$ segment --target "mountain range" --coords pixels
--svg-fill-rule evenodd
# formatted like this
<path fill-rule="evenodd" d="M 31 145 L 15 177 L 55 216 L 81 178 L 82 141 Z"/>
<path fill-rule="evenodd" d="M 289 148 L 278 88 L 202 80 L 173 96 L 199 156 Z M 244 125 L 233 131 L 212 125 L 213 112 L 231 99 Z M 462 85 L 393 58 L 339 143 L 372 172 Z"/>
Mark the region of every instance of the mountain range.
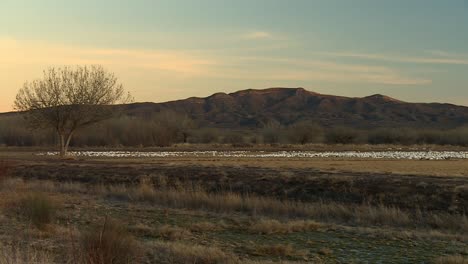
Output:
<path fill-rule="evenodd" d="M 468 107 L 441 103 L 411 103 L 402 101 L 383 95 L 377 94 L 360 98 L 337 96 L 321 94 L 309 91 L 302 88 L 270 88 L 268 89 L 249 89 L 231 93 L 217 93 L 205 98 L 192 97 L 187 99 L 160 103 L 134 103 L 123 106 L 126 114 L 132 116 L 143 116 L 162 111 L 172 111 L 189 116 L 197 122 L 200 126 L 235 129 L 246 128 L 257 128 L 271 125 L 271 124 L 287 126 L 303 122 L 313 122 L 326 127 L 339 126 L 358 128 L 393 127 L 452 128 L 468 124 Z"/>

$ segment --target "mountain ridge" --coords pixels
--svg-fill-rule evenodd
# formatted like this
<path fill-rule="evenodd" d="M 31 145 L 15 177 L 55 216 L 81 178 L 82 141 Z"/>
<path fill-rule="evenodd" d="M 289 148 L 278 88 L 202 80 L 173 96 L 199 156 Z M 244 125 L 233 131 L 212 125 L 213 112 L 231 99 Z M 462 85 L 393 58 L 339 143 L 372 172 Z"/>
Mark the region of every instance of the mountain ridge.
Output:
<path fill-rule="evenodd" d="M 265 89 L 248 89 L 229 93 L 219 92 L 206 97 L 195 97 L 159 103 L 147 102 L 142 102 L 116 106 L 123 109 L 124 116 L 150 118 L 153 114 L 163 111 L 170 111 L 189 116 L 201 127 L 208 127 L 232 129 L 250 129 L 268 127 L 290 126 L 299 123 L 305 122 L 316 123 L 326 127 L 335 127 L 339 126 L 365 129 L 385 127 L 407 127 L 447 129 L 462 126 L 468 124 L 468 107 L 445 103 L 414 103 L 406 102 L 381 94 L 375 94 L 363 97 L 350 97 L 322 94 L 307 90 L 301 87 L 291 88 L 274 87 Z M 0 116 L 19 114 L 14 112 L 0 114 Z"/>
<path fill-rule="evenodd" d="M 160 103 L 136 103 L 126 106 L 127 115 L 136 116 L 167 110 L 178 112 L 190 116 L 202 126 L 224 128 L 256 128 L 274 124 L 287 126 L 302 122 L 312 122 L 327 126 L 348 126 L 356 128 L 391 127 L 397 126 L 431 128 L 451 128 L 468 124 L 468 107 L 444 103 L 409 103 L 382 94 L 378 94 L 362 97 L 351 97 L 328 95 L 309 91 L 301 87 L 297 88 L 289 88 L 276 87 L 264 89 L 249 89 L 228 93 L 216 93 L 206 97 L 196 97 Z"/>

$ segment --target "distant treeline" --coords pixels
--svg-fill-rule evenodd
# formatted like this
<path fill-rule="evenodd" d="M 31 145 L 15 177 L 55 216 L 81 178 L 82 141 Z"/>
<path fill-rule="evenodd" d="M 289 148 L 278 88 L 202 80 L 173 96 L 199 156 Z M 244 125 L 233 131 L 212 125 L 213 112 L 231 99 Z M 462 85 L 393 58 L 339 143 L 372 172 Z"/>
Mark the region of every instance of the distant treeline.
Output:
<path fill-rule="evenodd" d="M 361 130 L 345 127 L 325 128 L 313 123 L 304 122 L 285 127 L 274 124 L 257 129 L 237 130 L 198 127 L 190 118 L 171 112 L 166 112 L 144 117 L 132 117 L 126 116 L 105 121 L 80 131 L 73 139 L 71 146 L 80 147 L 142 147 L 169 146 L 179 143 L 214 144 L 230 144 L 234 146 L 244 147 L 257 144 L 305 144 L 316 143 L 339 144 L 398 144 L 402 145 L 425 144 L 468 146 L 468 127 L 444 130 L 409 128 L 380 128 L 369 130 Z M 0 146 L 51 146 L 57 144 L 57 137 L 53 130 L 31 130 L 21 116 L 6 116 L 0 118 Z"/>

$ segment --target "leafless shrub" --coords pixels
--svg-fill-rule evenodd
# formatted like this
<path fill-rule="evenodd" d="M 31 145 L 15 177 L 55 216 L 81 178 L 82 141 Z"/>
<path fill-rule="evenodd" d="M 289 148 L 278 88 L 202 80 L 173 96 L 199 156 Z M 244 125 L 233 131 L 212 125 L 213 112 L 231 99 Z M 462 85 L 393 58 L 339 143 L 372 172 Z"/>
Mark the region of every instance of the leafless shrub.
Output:
<path fill-rule="evenodd" d="M 21 198 L 19 202 L 19 209 L 20 213 L 24 215 L 30 222 L 38 228 L 42 229 L 52 222 L 55 216 L 58 205 L 45 194 L 43 193 L 31 193 L 33 194 L 28 194 Z"/>
<path fill-rule="evenodd" d="M 127 231 L 122 225 L 113 220 L 108 220 L 106 219 L 103 225 L 94 227 L 83 234 L 81 238 L 82 254 L 83 262 L 89 264 L 118 264 L 137 263 L 140 256 L 140 248 L 137 242 Z"/>
<path fill-rule="evenodd" d="M 7 180 L 7 179 L 10 175 L 9 173 L 11 168 L 9 164 L 8 163 L 4 161 L 0 161 L 0 186 L 1 186 L 3 182 Z"/>
<path fill-rule="evenodd" d="M 325 139 L 326 143 L 331 144 L 349 144 L 356 143 L 356 142 L 359 136 L 357 131 L 351 128 L 346 128 L 343 127 L 339 128 L 335 128 L 330 130 L 325 133 Z"/>
<path fill-rule="evenodd" d="M 318 142 L 322 140 L 323 134 L 323 129 L 319 125 L 312 123 L 305 122 L 301 122 L 293 125 L 288 129 L 288 138 L 290 143 L 296 144 L 300 144 L 302 145 L 310 143 Z"/>

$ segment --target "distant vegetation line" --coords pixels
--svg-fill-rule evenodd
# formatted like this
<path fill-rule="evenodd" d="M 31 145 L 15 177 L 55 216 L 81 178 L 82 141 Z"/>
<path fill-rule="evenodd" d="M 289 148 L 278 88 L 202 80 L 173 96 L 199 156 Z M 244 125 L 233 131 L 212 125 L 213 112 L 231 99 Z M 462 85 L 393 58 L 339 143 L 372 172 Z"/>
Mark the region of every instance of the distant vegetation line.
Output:
<path fill-rule="evenodd" d="M 448 129 L 404 128 L 405 127 L 389 128 L 359 129 L 348 127 L 324 127 L 312 122 L 302 122 L 287 126 L 271 124 L 256 128 L 227 129 L 197 126 L 196 122 L 185 116 L 170 111 L 166 111 L 142 117 L 123 116 L 105 121 L 86 128 L 78 132 L 71 146 L 80 147 L 164 147 L 182 143 L 205 144 L 228 144 L 236 147 L 247 147 L 259 144 L 308 144 L 315 143 L 338 144 L 399 144 L 403 145 L 426 144 L 463 146 L 468 146 L 468 127 L 463 127 Z M 57 135 L 51 130 L 31 130 L 20 115 L 9 115 L 0 117 L 0 146 L 54 146 L 58 144 Z"/>

